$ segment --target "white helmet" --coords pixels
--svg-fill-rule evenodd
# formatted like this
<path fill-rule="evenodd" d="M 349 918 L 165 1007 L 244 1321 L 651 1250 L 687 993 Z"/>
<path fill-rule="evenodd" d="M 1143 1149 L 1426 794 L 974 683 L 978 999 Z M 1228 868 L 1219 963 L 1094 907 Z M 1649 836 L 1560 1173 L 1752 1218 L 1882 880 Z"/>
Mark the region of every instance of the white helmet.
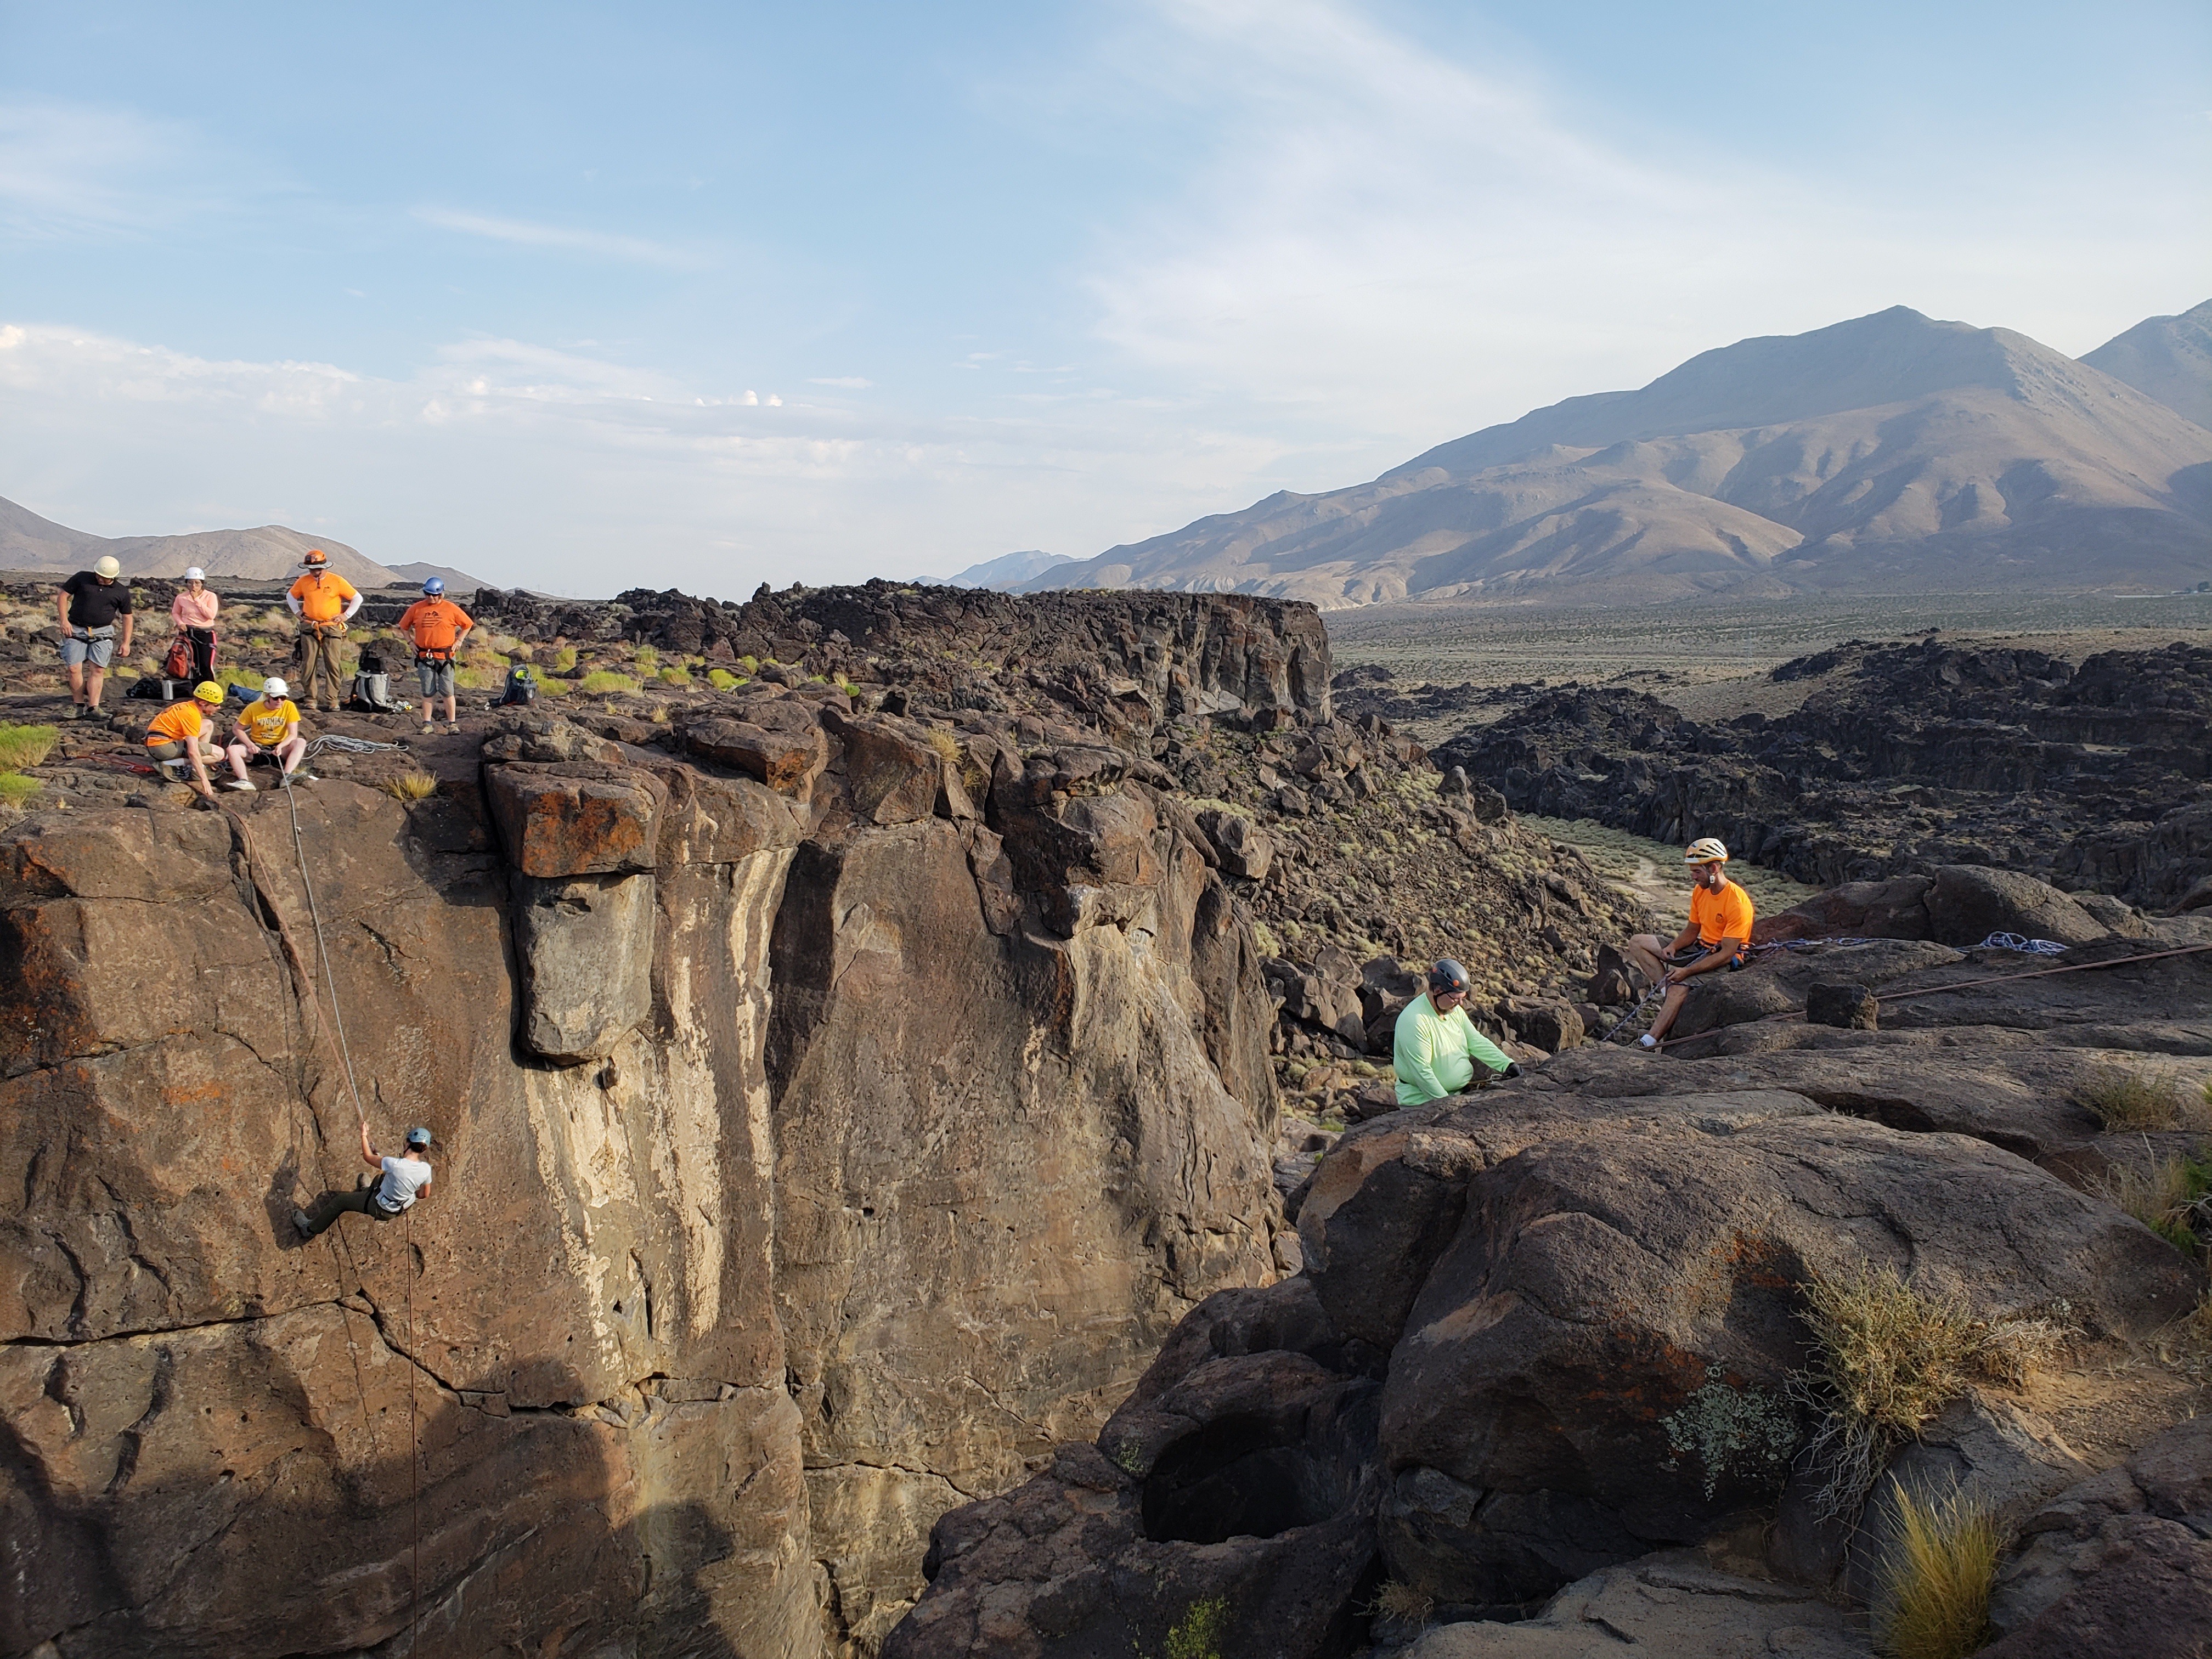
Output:
<path fill-rule="evenodd" d="M 1727 861 L 1729 855 L 1723 843 L 1717 838 L 1705 837 L 1692 842 L 1686 850 L 1685 862 L 1693 866 Z"/>
<path fill-rule="evenodd" d="M 281 700 L 289 695 L 289 688 L 286 682 L 280 677 L 270 677 L 264 680 L 263 690 L 264 696 L 270 700 Z"/>
<path fill-rule="evenodd" d="M 186 568 L 183 579 L 188 581 L 204 581 L 205 578 L 204 570 L 197 567 Z"/>
<path fill-rule="evenodd" d="M 119 577 L 122 570 L 119 562 L 113 556 L 102 556 L 95 561 L 94 567 L 94 573 L 99 576 L 112 580 Z"/>

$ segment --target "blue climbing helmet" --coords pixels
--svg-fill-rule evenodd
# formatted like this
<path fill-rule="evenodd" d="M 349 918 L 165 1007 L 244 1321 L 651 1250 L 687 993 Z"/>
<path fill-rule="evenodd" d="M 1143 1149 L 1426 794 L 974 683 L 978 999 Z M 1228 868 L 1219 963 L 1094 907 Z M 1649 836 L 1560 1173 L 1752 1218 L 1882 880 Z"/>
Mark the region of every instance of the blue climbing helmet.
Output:
<path fill-rule="evenodd" d="M 441 596 L 444 591 L 444 585 L 442 579 L 434 576 L 424 580 L 422 591 L 426 596 L 435 597 Z"/>
<path fill-rule="evenodd" d="M 427 1127 L 418 1126 L 409 1130 L 405 1138 L 406 1146 L 411 1149 L 428 1148 L 432 1142 L 432 1135 Z"/>

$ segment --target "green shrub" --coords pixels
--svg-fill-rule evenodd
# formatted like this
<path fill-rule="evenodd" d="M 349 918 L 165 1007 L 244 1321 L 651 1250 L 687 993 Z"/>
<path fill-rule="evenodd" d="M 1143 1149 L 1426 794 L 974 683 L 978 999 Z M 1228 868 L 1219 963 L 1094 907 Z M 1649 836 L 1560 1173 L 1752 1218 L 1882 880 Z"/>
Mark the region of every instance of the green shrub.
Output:
<path fill-rule="evenodd" d="M 1229 1606 L 1225 1597 L 1204 1598 L 1190 1605 L 1182 1619 L 1168 1633 L 1164 1659 L 1221 1659 L 1221 1644 L 1228 1633 Z"/>
<path fill-rule="evenodd" d="M 552 672 L 557 674 L 566 674 L 575 668 L 578 659 L 578 651 L 574 646 L 567 646 L 556 650 L 550 665 Z"/>
<path fill-rule="evenodd" d="M 724 691 L 730 690 L 746 682 L 723 668 L 716 667 L 708 671 L 707 677 L 709 685 L 715 690 Z"/>
<path fill-rule="evenodd" d="M 2203 1247 L 2190 1222 L 2193 1207 L 2212 1192 L 2212 1164 L 2185 1155 L 2163 1160 L 2145 1172 L 2123 1165 L 2112 1166 L 2096 1184 L 2100 1194 L 2186 1254 L 2193 1255 Z"/>
<path fill-rule="evenodd" d="M 16 771 L 44 763 L 58 739 L 58 728 L 46 725 L 19 725 L 0 721 L 0 771 Z"/>
<path fill-rule="evenodd" d="M 637 681 L 626 675 L 608 670 L 599 670 L 584 676 L 576 684 L 576 689 L 588 696 L 635 691 L 639 689 Z"/>
<path fill-rule="evenodd" d="M 661 668 L 657 678 L 660 683 L 681 689 L 690 689 L 693 684 L 692 677 L 687 670 L 680 666 Z"/>
<path fill-rule="evenodd" d="M 656 648 L 649 645 L 639 645 L 634 653 L 634 666 L 640 676 L 649 677 L 658 671 L 659 654 Z"/>
<path fill-rule="evenodd" d="M 40 780 L 13 772 L 0 774 L 0 804 L 17 805 L 34 794 L 43 787 Z"/>

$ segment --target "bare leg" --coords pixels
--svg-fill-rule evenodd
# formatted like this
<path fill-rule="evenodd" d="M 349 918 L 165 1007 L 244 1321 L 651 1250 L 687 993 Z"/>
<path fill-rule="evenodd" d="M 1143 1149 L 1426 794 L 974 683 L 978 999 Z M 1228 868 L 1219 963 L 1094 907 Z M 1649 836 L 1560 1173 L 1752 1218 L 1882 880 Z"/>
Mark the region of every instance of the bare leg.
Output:
<path fill-rule="evenodd" d="M 98 665 L 88 665 L 85 676 L 87 706 L 95 713 L 99 710 L 104 683 L 105 671 Z"/>
<path fill-rule="evenodd" d="M 81 706 L 85 702 L 85 666 L 80 663 L 68 664 L 66 669 L 73 703 Z"/>
<path fill-rule="evenodd" d="M 1650 1034 L 1656 1042 L 1664 1041 L 1686 999 L 1688 986 L 1678 983 L 1668 988 L 1659 1015 L 1650 1028 Z"/>
<path fill-rule="evenodd" d="M 280 762 L 283 771 L 289 775 L 297 770 L 303 761 L 307 744 L 304 738 L 296 736 L 280 744 L 275 751 Z"/>
<path fill-rule="evenodd" d="M 1645 976 L 1647 982 L 1656 985 L 1666 971 L 1664 956 L 1669 942 L 1654 934 L 1639 934 L 1630 939 L 1624 947 L 1624 953 Z"/>
<path fill-rule="evenodd" d="M 246 780 L 248 752 L 241 743 L 228 745 L 225 751 L 231 770 L 235 778 L 242 781 Z"/>

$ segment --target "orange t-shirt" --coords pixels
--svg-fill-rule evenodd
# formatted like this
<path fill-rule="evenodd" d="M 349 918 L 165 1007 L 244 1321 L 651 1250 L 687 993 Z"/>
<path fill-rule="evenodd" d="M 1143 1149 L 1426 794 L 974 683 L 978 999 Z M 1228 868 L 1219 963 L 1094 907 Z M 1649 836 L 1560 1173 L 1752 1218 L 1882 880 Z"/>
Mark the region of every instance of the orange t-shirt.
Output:
<path fill-rule="evenodd" d="M 301 574 L 289 591 L 290 596 L 301 601 L 302 617 L 310 622 L 326 623 L 340 619 L 345 605 L 356 596 L 356 590 L 343 577 L 333 572 L 310 572 Z"/>
<path fill-rule="evenodd" d="M 464 632 L 474 627 L 473 620 L 458 605 L 441 598 L 421 599 L 410 605 L 397 623 L 397 630 L 410 638 L 419 651 L 449 652 Z"/>
<path fill-rule="evenodd" d="M 166 707 L 149 724 L 145 742 L 149 747 L 168 742 L 188 742 L 200 736 L 205 726 L 204 713 L 197 699 L 188 698 Z"/>
<path fill-rule="evenodd" d="M 1744 888 L 1728 879 L 1718 892 L 1713 892 L 1701 883 L 1693 889 L 1689 908 L 1689 922 L 1698 929 L 1700 941 L 1709 949 L 1725 939 L 1734 939 L 1743 944 L 1749 944 L 1755 914 L 1753 902 Z"/>

